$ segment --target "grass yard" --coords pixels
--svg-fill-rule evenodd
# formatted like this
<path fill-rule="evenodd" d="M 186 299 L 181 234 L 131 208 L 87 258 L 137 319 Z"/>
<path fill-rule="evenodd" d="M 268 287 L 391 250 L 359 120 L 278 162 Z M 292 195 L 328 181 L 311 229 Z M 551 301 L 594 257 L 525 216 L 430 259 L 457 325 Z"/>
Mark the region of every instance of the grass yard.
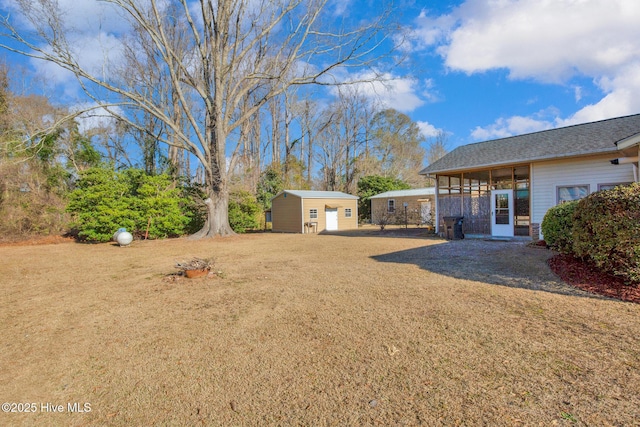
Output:
<path fill-rule="evenodd" d="M 348 235 L 255 234 L 195 243 L 184 239 L 136 242 L 128 248 L 72 243 L 0 247 L 0 401 L 36 404 L 34 413 L 1 413 L 0 425 L 130 426 L 135 425 L 345 425 L 640 426 L 640 305 L 592 296 L 563 285 L 544 263 L 552 252 L 512 243 L 459 241 L 449 243 L 435 238 L 385 237 L 365 231 Z M 214 257 L 222 277 L 171 280 L 175 262 L 195 257 Z M 87 409 L 91 411 L 71 413 L 69 409 Z"/>

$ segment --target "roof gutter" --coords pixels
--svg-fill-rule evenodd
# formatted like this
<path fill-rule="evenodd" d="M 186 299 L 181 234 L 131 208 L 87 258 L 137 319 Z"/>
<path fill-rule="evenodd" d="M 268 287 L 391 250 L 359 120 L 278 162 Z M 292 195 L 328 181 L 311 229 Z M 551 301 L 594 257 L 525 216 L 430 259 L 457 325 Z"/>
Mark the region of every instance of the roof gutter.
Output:
<path fill-rule="evenodd" d="M 422 170 L 419 174 L 429 177 L 434 177 L 437 175 L 448 173 L 457 173 L 497 168 L 531 164 L 532 163 L 547 161 L 558 160 L 582 157 L 590 157 L 604 155 L 608 153 L 613 154 L 618 154 L 620 150 L 614 147 L 615 148 L 594 151 L 587 153 L 569 153 L 564 155 L 558 156 L 555 155 L 543 156 L 527 159 L 517 159 L 492 163 L 476 165 L 471 165 L 459 167 L 452 169 L 441 169 L 429 171 L 425 171 L 428 167 Z"/>

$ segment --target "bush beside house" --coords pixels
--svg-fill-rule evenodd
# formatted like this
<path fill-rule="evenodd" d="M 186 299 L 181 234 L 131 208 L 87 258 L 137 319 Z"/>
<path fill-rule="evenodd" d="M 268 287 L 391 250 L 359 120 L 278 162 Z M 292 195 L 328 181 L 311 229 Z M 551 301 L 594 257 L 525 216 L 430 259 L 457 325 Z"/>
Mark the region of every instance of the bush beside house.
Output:
<path fill-rule="evenodd" d="M 550 247 L 589 261 L 602 270 L 623 278 L 630 283 L 640 283 L 640 182 L 630 185 L 593 193 L 579 201 L 562 204 L 550 209 L 545 216 L 541 226 L 545 240 Z"/>
<path fill-rule="evenodd" d="M 541 228 L 546 244 L 550 247 L 560 252 L 569 254 L 573 253 L 573 238 L 572 233 L 573 221 L 573 217 L 578 201 L 573 201 L 560 204 L 549 209 L 545 215 L 542 223 Z"/>
<path fill-rule="evenodd" d="M 573 217 L 573 250 L 576 256 L 590 259 L 597 267 L 621 277 L 628 281 L 640 283 L 640 182 L 629 186 L 622 186 L 609 190 L 593 193 L 579 202 Z"/>

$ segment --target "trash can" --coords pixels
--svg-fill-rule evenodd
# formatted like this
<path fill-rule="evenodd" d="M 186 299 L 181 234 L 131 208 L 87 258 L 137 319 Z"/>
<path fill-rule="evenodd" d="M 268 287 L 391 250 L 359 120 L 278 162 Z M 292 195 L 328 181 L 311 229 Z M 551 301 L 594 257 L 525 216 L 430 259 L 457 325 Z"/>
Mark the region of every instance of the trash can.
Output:
<path fill-rule="evenodd" d="M 449 240 L 453 240 L 464 239 L 464 235 L 462 229 L 464 218 L 463 216 L 444 216 L 445 230 L 445 238 Z"/>

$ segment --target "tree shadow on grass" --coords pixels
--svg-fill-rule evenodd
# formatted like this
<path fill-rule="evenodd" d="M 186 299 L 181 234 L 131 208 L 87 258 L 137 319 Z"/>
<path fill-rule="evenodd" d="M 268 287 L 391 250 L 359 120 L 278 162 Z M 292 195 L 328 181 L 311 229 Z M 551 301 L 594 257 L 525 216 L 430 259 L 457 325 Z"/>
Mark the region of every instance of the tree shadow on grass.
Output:
<path fill-rule="evenodd" d="M 598 298 L 602 297 L 572 287 L 564 282 L 553 273 L 546 262 L 554 253 L 546 249 L 530 247 L 525 242 L 509 241 L 489 241 L 478 239 L 465 239 L 432 244 L 416 248 L 371 257 L 378 262 L 409 264 L 416 265 L 425 270 L 450 277 L 510 287 L 542 291 L 565 295 Z"/>

